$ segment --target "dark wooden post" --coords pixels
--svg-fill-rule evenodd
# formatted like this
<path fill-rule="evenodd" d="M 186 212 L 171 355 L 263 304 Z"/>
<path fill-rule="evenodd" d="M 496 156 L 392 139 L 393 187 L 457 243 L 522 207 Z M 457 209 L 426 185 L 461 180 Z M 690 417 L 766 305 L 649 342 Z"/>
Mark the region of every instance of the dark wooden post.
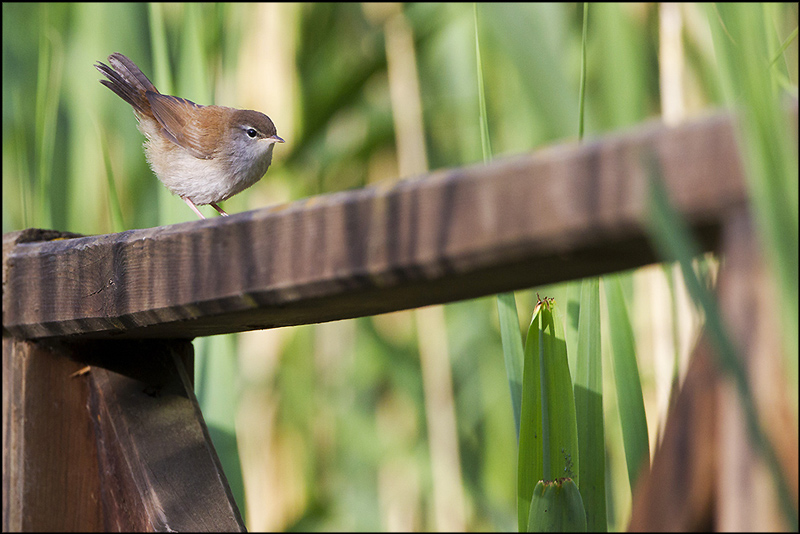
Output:
<path fill-rule="evenodd" d="M 94 429 L 88 408 L 89 386 L 87 380 L 70 378 L 84 365 L 37 342 L 3 337 L 3 531 L 105 530 L 101 504 L 102 493 Z"/>
<path fill-rule="evenodd" d="M 242 531 L 244 526 L 205 427 L 184 362 L 192 361 L 193 348 L 189 341 L 146 340 L 90 341 L 75 343 L 25 341 L 6 337 L 4 341 L 4 486 L 3 490 L 4 530 L 175 531 Z"/>

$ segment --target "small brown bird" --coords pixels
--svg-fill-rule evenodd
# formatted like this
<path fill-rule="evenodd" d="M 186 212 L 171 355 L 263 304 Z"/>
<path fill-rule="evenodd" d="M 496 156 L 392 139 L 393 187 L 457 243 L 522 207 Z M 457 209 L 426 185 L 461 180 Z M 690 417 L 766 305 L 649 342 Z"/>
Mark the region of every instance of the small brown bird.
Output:
<path fill-rule="evenodd" d="M 146 138 L 144 145 L 146 157 L 154 173 L 171 192 L 181 197 L 200 218 L 205 218 L 196 206 L 209 204 L 224 216 L 228 215 L 216 204 L 244 190 L 260 180 L 270 165 L 275 143 L 284 143 L 271 119 L 258 111 L 237 109 L 215 105 L 203 106 L 182 98 L 160 94 L 150 81 L 132 61 L 120 53 L 113 53 L 107 58 L 112 67 L 99 62 L 94 66 L 108 79 L 100 81 L 133 107 L 138 121 L 138 128 Z"/>

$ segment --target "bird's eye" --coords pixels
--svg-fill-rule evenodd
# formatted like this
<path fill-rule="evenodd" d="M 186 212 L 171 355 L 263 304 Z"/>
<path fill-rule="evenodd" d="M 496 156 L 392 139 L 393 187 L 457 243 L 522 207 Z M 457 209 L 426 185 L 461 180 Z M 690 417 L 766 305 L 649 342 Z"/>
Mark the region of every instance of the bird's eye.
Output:
<path fill-rule="evenodd" d="M 258 133 L 254 128 L 250 128 L 246 130 L 247 135 L 251 138 L 256 138 L 258 134 Z"/>

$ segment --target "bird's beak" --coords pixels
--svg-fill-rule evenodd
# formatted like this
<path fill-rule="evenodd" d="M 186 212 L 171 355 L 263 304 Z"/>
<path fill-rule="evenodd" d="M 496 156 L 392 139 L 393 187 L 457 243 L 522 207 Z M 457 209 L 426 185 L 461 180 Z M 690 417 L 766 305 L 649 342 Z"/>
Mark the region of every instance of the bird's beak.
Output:
<path fill-rule="evenodd" d="M 268 139 L 272 140 L 274 142 L 279 143 L 283 143 L 286 141 L 280 137 L 276 134 L 269 137 Z"/>

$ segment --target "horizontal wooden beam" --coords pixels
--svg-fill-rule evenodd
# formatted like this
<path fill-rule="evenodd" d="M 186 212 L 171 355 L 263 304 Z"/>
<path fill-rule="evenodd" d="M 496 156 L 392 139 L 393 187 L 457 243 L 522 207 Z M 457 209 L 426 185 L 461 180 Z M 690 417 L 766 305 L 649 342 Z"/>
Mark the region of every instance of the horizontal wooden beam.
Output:
<path fill-rule="evenodd" d="M 60 336 L 91 337 L 190 337 L 350 318 L 464 299 L 627 269 L 658 261 L 647 235 L 647 157 L 654 157 L 672 201 L 696 231 L 706 248 L 713 248 L 720 223 L 729 209 L 747 202 L 741 163 L 730 115 L 715 115 L 674 127 L 653 123 L 581 144 L 568 143 L 482 165 L 438 171 L 422 177 L 332 194 L 221 218 L 106 235 L 42 241 L 41 235 L 29 230 L 4 236 L 3 331 L 24 338 Z"/>

